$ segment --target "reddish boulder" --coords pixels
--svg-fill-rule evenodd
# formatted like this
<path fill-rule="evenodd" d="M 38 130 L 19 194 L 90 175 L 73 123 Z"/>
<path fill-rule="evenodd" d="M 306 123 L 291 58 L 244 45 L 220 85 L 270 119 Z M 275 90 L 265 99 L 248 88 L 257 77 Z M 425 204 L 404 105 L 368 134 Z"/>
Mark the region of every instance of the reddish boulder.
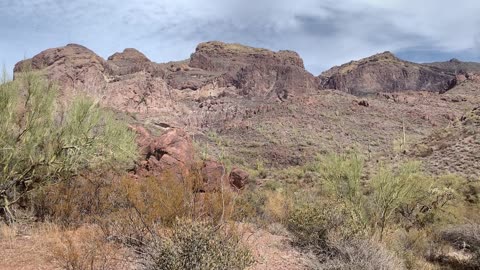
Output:
<path fill-rule="evenodd" d="M 227 180 L 225 168 L 221 163 L 215 161 L 207 160 L 203 162 L 202 170 L 201 170 L 203 181 L 203 192 L 212 192 L 221 190 L 221 178 L 225 179 L 224 182 Z"/>
<path fill-rule="evenodd" d="M 137 127 L 133 129 L 138 133 L 137 142 L 141 149 L 141 154 L 144 160 L 137 165 L 136 174 L 141 175 L 162 175 L 165 173 L 172 173 L 177 177 L 181 179 L 189 175 L 190 168 L 193 166 L 194 160 L 194 152 L 192 140 L 184 130 L 180 129 L 172 129 L 159 137 L 154 137 L 142 127 Z"/>
<path fill-rule="evenodd" d="M 249 178 L 249 174 L 243 170 L 242 170 L 238 168 L 233 168 L 229 176 L 229 181 L 231 185 L 232 186 L 238 189 L 242 189 L 247 185 Z"/>

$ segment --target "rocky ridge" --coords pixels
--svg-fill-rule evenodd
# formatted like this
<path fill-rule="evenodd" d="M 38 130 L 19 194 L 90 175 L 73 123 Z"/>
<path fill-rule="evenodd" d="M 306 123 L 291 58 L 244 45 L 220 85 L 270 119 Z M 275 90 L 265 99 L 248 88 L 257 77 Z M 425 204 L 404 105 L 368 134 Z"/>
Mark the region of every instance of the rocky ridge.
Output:
<path fill-rule="evenodd" d="M 441 93 L 448 91 L 456 85 L 456 76 L 451 72 L 437 68 L 405 61 L 398 58 L 389 52 L 384 52 L 373 56 L 356 61 L 352 61 L 348 63 L 331 69 L 322 73 L 319 77 L 322 88 L 341 90 L 353 94 L 361 95 L 382 92 L 391 92 L 411 90 L 419 90 L 436 92 Z"/>

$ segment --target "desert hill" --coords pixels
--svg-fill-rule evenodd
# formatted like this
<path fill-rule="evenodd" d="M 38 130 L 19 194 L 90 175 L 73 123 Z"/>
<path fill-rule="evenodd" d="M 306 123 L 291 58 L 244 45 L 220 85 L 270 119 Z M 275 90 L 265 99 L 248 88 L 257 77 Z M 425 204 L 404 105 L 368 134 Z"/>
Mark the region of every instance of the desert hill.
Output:
<path fill-rule="evenodd" d="M 459 75 L 441 65 L 425 65 L 404 61 L 387 52 L 332 68 L 316 77 L 304 69 L 303 61 L 297 53 L 290 51 L 275 52 L 241 45 L 218 42 L 200 43 L 190 59 L 168 63 L 154 63 L 136 49 L 128 49 L 104 59 L 83 46 L 71 44 L 64 47 L 45 50 L 32 58 L 18 63 L 15 68 L 16 73 L 29 64 L 36 70 L 42 70 L 47 76 L 60 84 L 63 98 L 67 101 L 74 93 L 83 92 L 99 100 L 103 105 L 117 110 L 125 119 L 153 130 L 162 130 L 166 127 L 179 127 L 187 130 L 201 146 L 214 156 L 222 151 L 237 164 L 247 167 L 260 163 L 270 166 L 301 165 L 311 160 L 319 153 L 357 148 L 374 162 L 384 158 L 396 156 L 435 131 L 453 124 L 467 112 L 478 105 L 480 86 L 477 75 Z M 436 162 L 425 158 L 427 163 Z"/>

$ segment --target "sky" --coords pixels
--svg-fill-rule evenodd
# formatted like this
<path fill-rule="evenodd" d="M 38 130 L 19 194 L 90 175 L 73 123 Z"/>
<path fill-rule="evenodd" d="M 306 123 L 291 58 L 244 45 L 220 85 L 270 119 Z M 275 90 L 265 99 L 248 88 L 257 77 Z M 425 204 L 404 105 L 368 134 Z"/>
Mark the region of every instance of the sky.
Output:
<path fill-rule="evenodd" d="M 307 70 L 316 75 L 330 67 L 385 51 L 391 51 L 401 58 L 418 62 L 444 61 L 454 58 L 466 61 L 480 61 L 480 1 L 472 0 L 289 0 L 102 0 L 0 0 L 0 62 L 11 72 L 15 63 L 22 59 L 29 58 L 46 49 L 73 43 L 84 45 L 104 58 L 125 48 L 137 48 L 153 61 L 162 62 L 181 60 L 188 58 L 198 43 L 213 40 L 238 43 L 275 50 L 289 49 L 298 52 L 303 59 Z"/>

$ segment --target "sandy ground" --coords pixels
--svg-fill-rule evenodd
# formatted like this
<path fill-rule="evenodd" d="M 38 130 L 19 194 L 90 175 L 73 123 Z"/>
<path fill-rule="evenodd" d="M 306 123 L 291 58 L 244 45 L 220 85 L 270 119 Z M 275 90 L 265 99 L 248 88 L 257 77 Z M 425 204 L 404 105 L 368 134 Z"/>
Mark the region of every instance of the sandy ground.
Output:
<path fill-rule="evenodd" d="M 40 228 L 19 229 L 0 226 L 0 270 L 58 270 L 62 269 L 57 262 L 52 261 L 51 256 L 51 244 L 55 237 L 57 237 L 55 229 L 50 228 L 43 226 Z M 267 269 L 286 270 L 295 270 L 306 269 L 305 260 L 300 253 L 291 247 L 288 243 L 288 238 L 285 236 L 274 234 L 265 229 L 260 229 L 250 225 L 241 225 L 241 231 L 243 235 L 243 241 L 252 251 L 257 262 L 248 270 L 263 270 Z M 118 270 L 125 269 L 134 269 L 131 267 L 127 267 L 123 266 Z"/>

